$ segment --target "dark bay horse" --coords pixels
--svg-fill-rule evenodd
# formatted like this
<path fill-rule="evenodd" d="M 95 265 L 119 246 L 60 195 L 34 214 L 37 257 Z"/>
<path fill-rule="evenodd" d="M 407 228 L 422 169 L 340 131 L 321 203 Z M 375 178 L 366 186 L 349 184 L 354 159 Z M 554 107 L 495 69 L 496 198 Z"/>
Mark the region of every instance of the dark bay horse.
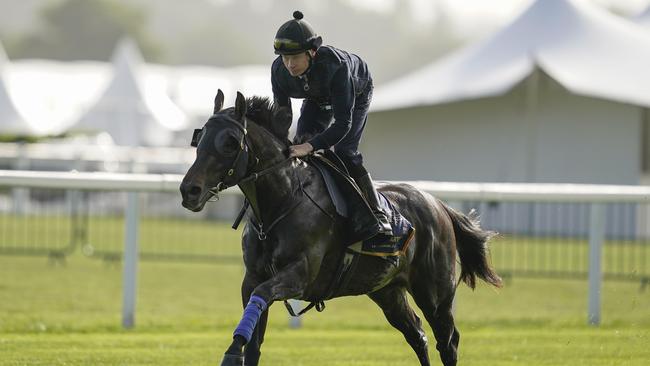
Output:
<path fill-rule="evenodd" d="M 477 277 L 497 287 L 501 286 L 501 280 L 489 265 L 487 243 L 493 233 L 481 229 L 476 219 L 458 212 L 433 197 L 407 184 L 387 185 L 379 189 L 415 227 L 415 236 L 397 266 L 377 257 L 361 255 L 352 278 L 333 293 L 328 292 L 337 270 L 346 239 L 345 223 L 338 217 L 319 172 L 302 160 L 288 158 L 288 130 L 291 123 L 291 110 L 274 106 L 269 100 L 255 97 L 247 99 L 238 92 L 235 107 L 223 109 L 223 93 L 219 91 L 215 100 L 214 113 L 193 139 L 197 148 L 196 160 L 185 175 L 180 188 L 185 208 L 199 212 L 208 200 L 221 190 L 237 184 L 250 202 L 255 219 L 247 224 L 243 234 L 242 247 L 246 271 L 242 285 L 243 317 L 235 332 L 232 343 L 224 355 L 222 365 L 258 365 L 266 327 L 268 308 L 273 302 L 289 299 L 299 299 L 312 302 L 336 297 L 366 294 L 381 308 L 390 324 L 401 332 L 416 354 L 421 365 L 430 365 L 425 334 L 420 320 L 407 301 L 407 293 L 411 294 L 433 331 L 442 363 L 446 366 L 456 365 L 460 335 L 455 325 L 451 307 L 457 285 L 456 274 L 456 257 L 461 258 L 459 280 L 474 288 Z"/>

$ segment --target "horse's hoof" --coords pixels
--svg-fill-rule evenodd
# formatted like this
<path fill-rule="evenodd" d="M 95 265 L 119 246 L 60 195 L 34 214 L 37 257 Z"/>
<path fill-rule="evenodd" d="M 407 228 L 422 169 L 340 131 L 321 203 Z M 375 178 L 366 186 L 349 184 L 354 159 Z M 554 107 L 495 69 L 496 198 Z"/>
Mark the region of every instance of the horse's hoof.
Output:
<path fill-rule="evenodd" d="M 221 363 L 221 366 L 243 366 L 244 364 L 244 356 L 242 355 L 234 355 L 225 353 Z"/>

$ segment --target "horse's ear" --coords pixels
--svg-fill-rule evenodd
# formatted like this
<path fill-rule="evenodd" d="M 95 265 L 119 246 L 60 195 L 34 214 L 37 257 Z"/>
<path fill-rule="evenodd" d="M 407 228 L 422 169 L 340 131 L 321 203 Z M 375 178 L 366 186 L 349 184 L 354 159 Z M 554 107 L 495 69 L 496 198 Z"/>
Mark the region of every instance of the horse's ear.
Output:
<path fill-rule="evenodd" d="M 242 93 L 238 92 L 237 91 L 237 96 L 235 104 L 235 118 L 240 121 L 242 121 L 244 116 L 245 116 L 247 109 L 247 103 L 245 98 Z"/>
<path fill-rule="evenodd" d="M 224 95 L 220 88 L 218 91 L 214 102 L 215 102 L 213 114 L 215 114 L 219 112 L 222 109 L 224 101 Z"/>

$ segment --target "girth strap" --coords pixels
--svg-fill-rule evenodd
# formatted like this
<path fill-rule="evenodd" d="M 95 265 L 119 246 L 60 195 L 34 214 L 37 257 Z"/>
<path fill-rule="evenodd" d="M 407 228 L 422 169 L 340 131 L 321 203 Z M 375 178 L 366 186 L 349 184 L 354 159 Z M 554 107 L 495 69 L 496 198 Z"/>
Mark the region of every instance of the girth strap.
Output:
<path fill-rule="evenodd" d="M 349 276 L 356 256 L 344 250 L 341 255 L 336 271 L 327 289 L 326 294 L 322 300 L 314 301 L 310 302 L 305 308 L 296 313 L 287 300 L 284 300 L 285 307 L 290 315 L 294 317 L 301 316 L 313 308 L 321 313 L 325 308 L 325 300 L 331 298 Z M 251 226 L 258 235 L 259 240 L 266 240 L 268 233 L 282 220 L 301 204 L 304 200 L 294 196 L 293 202 L 291 206 L 278 216 L 265 228 L 261 220 L 256 219 L 255 214 L 251 215 L 250 220 Z M 314 198 L 305 190 L 303 185 L 298 177 L 298 190 L 304 195 L 317 207 L 333 221 L 335 217 L 318 204 Z M 246 198 L 242 207 L 233 225 L 233 230 L 237 228 L 251 203 Z M 270 168 L 246 178 L 246 182 L 255 180 L 261 175 L 265 174 L 287 161 L 283 161 Z M 269 265 L 268 268 L 270 273 L 275 276 L 277 272 L 273 265 Z M 335 170 L 339 168 L 334 166 Z"/>
<path fill-rule="evenodd" d="M 284 300 L 284 304 L 290 316 L 297 317 L 302 315 L 310 310 L 315 307 L 318 312 L 322 312 L 325 308 L 325 304 L 324 301 L 320 301 L 312 302 L 307 306 L 296 314 L 291 306 L 287 300 Z"/>
<path fill-rule="evenodd" d="M 333 278 L 328 287 L 327 293 L 322 300 L 314 301 L 310 302 L 310 304 L 296 314 L 295 312 L 286 299 L 284 303 L 290 316 L 296 317 L 302 315 L 315 307 L 318 312 L 322 312 L 325 308 L 325 303 L 324 301 L 333 297 L 337 290 L 347 283 L 354 272 L 358 258 L 358 254 L 347 249 L 343 251 L 339 261 L 336 272 L 334 274 Z"/>

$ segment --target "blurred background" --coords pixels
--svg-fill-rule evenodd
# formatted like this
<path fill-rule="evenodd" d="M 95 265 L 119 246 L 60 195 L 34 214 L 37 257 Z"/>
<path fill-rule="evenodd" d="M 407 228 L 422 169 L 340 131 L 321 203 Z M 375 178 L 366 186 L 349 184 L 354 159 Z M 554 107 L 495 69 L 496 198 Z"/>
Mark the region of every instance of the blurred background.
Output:
<path fill-rule="evenodd" d="M 369 64 L 376 89 L 361 149 L 372 176 L 382 180 L 413 181 L 466 213 L 477 208 L 484 227 L 501 233 L 492 243 L 492 262 L 507 284 L 498 292 L 480 286 L 475 293 L 460 286 L 455 314 L 463 337 L 460 360 L 473 365 L 527 364 L 644 365 L 650 357 L 646 346 L 650 335 L 650 187 L 650 0 L 185 0 L 0 0 L 0 364 L 213 364 L 242 314 L 238 287 L 243 274 L 239 231 L 229 228 L 244 199 L 235 188 L 198 214 L 182 209 L 177 184 L 196 157 L 189 140 L 210 114 L 217 89 L 223 89 L 229 107 L 238 92 L 271 97 L 270 66 L 275 57 L 271 44 L 278 27 L 299 8 L 326 43 L 359 55 Z M 268 354 L 270 364 L 328 364 L 347 352 L 346 365 L 410 365 L 416 358 L 372 302 L 362 297 L 331 300 L 325 313 L 290 321 L 281 306 L 274 307 L 270 324 Z M 300 100 L 293 100 L 294 120 L 299 116 Z M 134 284 L 138 310 L 127 292 Z M 44 333 L 52 337 L 42 341 L 35 337 Z M 283 341 L 297 345 L 291 352 Z M 358 351 L 378 348 L 370 355 Z M 431 356 L 438 359 L 432 340 Z"/>

